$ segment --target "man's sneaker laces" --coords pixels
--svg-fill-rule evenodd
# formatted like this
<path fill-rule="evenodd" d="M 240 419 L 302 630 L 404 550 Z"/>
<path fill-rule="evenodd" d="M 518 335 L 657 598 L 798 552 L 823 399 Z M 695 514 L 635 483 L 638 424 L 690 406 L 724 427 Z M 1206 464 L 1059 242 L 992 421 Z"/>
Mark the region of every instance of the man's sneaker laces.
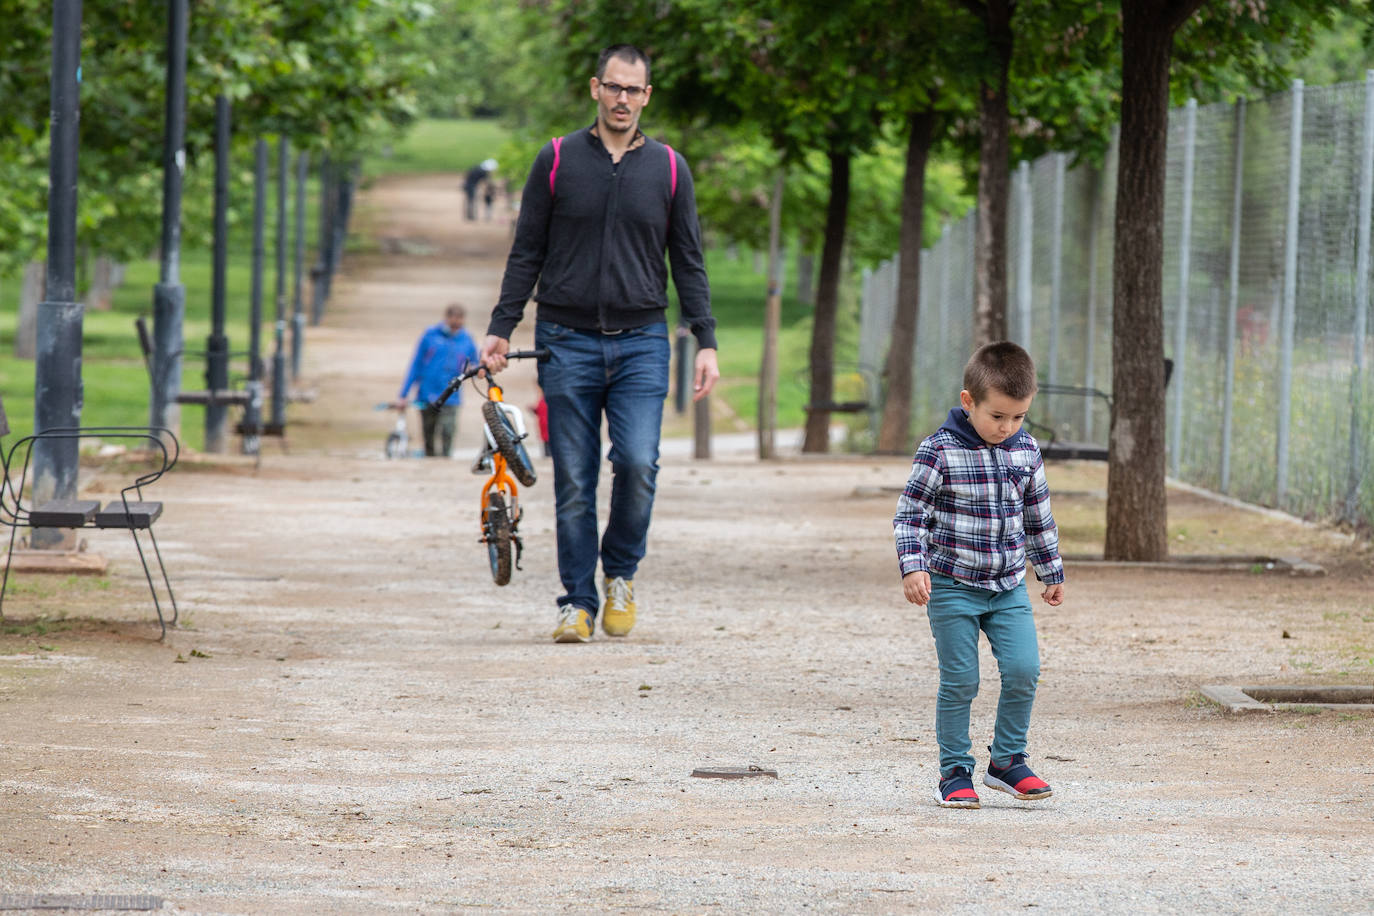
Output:
<path fill-rule="evenodd" d="M 589 612 L 572 604 L 566 604 L 559 607 L 559 615 L 553 637 L 556 642 L 589 642 L 592 637 L 594 623 Z"/>

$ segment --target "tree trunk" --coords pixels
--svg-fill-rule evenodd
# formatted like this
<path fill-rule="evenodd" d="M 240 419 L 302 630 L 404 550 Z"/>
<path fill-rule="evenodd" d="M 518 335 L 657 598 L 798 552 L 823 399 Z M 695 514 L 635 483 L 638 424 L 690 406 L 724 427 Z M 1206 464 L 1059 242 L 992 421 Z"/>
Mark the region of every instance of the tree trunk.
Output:
<path fill-rule="evenodd" d="M 111 308 L 114 285 L 114 261 L 106 255 L 96 254 L 92 260 L 91 280 L 86 299 L 86 308 L 92 310 L 107 311 Z"/>
<path fill-rule="evenodd" d="M 932 109 L 910 113 L 901 213 L 897 299 L 888 350 L 883 371 L 883 386 L 886 393 L 877 441 L 877 452 L 891 454 L 905 453 L 909 446 L 912 395 L 913 391 L 912 366 L 920 304 L 920 260 L 924 220 L 924 179 L 936 116 Z"/>
<path fill-rule="evenodd" d="M 758 404 L 758 452 L 761 459 L 776 458 L 775 439 L 777 420 L 778 352 L 781 305 L 781 218 L 785 173 L 780 167 L 776 174 L 770 207 L 769 260 L 769 277 L 765 308 L 764 334 Z"/>
<path fill-rule="evenodd" d="M 843 249 L 850 192 L 850 157 L 848 152 L 832 149 L 829 154 L 830 168 L 830 188 L 825 232 L 813 324 L 810 352 L 810 410 L 807 415 L 803 452 L 828 452 L 830 411 L 824 408 L 834 401 L 833 379 L 834 342 Z"/>
<path fill-rule="evenodd" d="M 1174 31 L 1200 4 L 1201 0 L 1179 0 L 1161 5 L 1155 0 L 1127 0 L 1123 4 L 1123 81 L 1113 269 L 1113 404 L 1109 442 L 1107 523 L 1105 557 L 1114 560 L 1159 561 L 1167 557 L 1167 508 L 1165 482 L 1165 405 L 1162 274 L 1163 270 L 1163 225 L 1170 63 Z"/>
<path fill-rule="evenodd" d="M 981 83 L 979 88 L 980 154 L 975 253 L 974 296 L 974 346 L 1006 339 L 1007 289 L 1006 249 L 1010 162 L 1008 98 L 1008 76 L 1013 50 L 1012 15 L 1015 4 L 1009 0 L 988 0 L 985 9 L 985 28 L 997 71 L 994 77 Z"/>
<path fill-rule="evenodd" d="M 27 263 L 24 270 L 19 305 L 19 316 L 14 345 L 15 358 L 36 360 L 38 304 L 43 301 L 46 294 L 46 261 L 33 261 Z"/>

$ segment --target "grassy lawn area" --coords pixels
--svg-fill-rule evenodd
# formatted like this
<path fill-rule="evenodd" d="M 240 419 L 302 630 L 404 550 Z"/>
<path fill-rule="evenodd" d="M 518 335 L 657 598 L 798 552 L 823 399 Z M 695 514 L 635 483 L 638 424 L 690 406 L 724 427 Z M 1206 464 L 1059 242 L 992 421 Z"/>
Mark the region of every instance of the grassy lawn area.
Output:
<path fill-rule="evenodd" d="M 128 263 L 123 284 L 114 291 L 110 310 L 86 310 L 83 317 L 82 370 L 84 400 L 81 416 L 83 425 L 141 425 L 149 422 L 149 382 L 133 321 L 140 315 L 146 316 L 151 334 L 153 288 L 159 277 L 159 263 L 152 258 Z M 203 349 L 211 327 L 212 255 L 207 249 L 186 248 L 181 255 L 181 278 L 186 294 L 182 390 L 205 389 Z M 251 286 L 251 186 L 233 190 L 239 223 L 231 226 L 226 287 L 226 328 L 232 354 L 244 354 L 248 347 Z M 0 316 L 0 385 L 13 439 L 32 431 L 35 362 L 13 358 L 18 283 L 8 278 L 0 283 L 8 301 Z M 275 316 L 275 192 L 268 195 L 263 286 L 262 360 L 270 366 L 274 343 L 271 325 Z M 309 275 L 317 234 L 318 185 L 312 181 L 307 188 L 306 256 L 303 264 L 305 308 L 309 312 Z M 203 446 L 203 408 L 183 405 L 181 437 L 183 445 L 197 450 Z M 287 235 L 286 311 L 289 317 L 292 308 L 294 239 Z M 241 380 L 248 375 L 247 355 L 235 355 L 231 361 L 231 380 Z M 288 233 L 293 232 L 294 212 L 288 218 Z"/>
<path fill-rule="evenodd" d="M 463 120 L 421 120 L 414 124 L 403 139 L 365 160 L 364 171 L 366 175 L 378 177 L 391 175 L 445 172 L 462 173 L 487 158 L 498 158 L 509 133 L 494 120 L 468 119 Z"/>
<path fill-rule="evenodd" d="M 752 428 L 756 427 L 767 274 L 754 272 L 752 251 L 742 250 L 733 259 L 725 250 L 711 249 L 705 256 L 711 286 L 713 313 L 716 317 L 721 379 L 716 392 L 729 405 L 730 411 Z M 799 427 L 805 423 L 804 407 L 808 400 L 812 310 L 796 298 L 795 270 L 789 270 L 783 293 L 779 354 L 778 420 L 779 428 Z M 857 298 L 852 290 L 842 290 L 837 328 L 835 380 L 837 401 L 865 399 L 864 383 L 847 355 L 857 352 L 859 327 Z M 738 429 L 731 417 L 716 423 L 717 432 L 733 432 Z M 832 421 L 838 422 L 847 415 L 836 414 Z"/>
<path fill-rule="evenodd" d="M 82 420 L 86 425 L 140 425 L 148 422 L 149 384 L 134 326 L 134 318 L 145 314 L 151 324 L 152 290 L 158 278 L 158 264 L 152 258 L 128 264 L 124 283 L 114 294 L 111 310 L 85 312 L 82 371 L 85 393 Z M 753 269 L 753 253 L 742 249 L 735 258 L 722 249 L 706 253 L 718 330 L 722 379 L 717 395 L 734 415 L 721 418 L 717 431 L 730 432 L 755 426 L 766 277 Z M 492 121 L 422 121 L 386 155 L 366 160 L 364 176 L 460 170 L 499 150 L 506 141 L 506 131 Z M 796 300 L 795 270 L 790 269 L 783 300 L 779 384 L 779 425 L 785 428 L 803 425 L 808 385 L 807 372 L 812 310 Z M 247 349 L 251 283 L 251 186 L 234 186 L 227 291 L 227 328 L 231 352 L 241 354 Z M 211 253 L 189 247 L 182 252 L 181 274 L 186 293 L 183 391 L 205 388 L 203 351 L 210 329 Z M 35 363 L 13 358 L 18 282 L 13 278 L 0 278 L 8 307 L 0 311 L 0 387 L 14 438 L 32 430 Z M 838 400 L 863 399 L 865 386 L 846 357 L 856 351 L 859 312 L 854 288 L 843 290 L 837 343 L 836 396 Z M 269 193 L 265 246 L 263 360 L 270 365 L 273 348 L 275 234 L 274 193 Z M 315 256 L 318 185 L 312 181 L 307 190 L 305 309 L 310 310 L 308 273 Z M 197 450 L 203 446 L 203 408 L 187 405 L 182 410 L 182 444 Z M 239 381 L 249 374 L 246 355 L 236 355 L 231 362 L 231 378 Z M 289 239 L 286 290 L 288 316 L 291 310 L 293 241 Z M 366 246 L 366 240 L 354 240 L 349 244 Z"/>

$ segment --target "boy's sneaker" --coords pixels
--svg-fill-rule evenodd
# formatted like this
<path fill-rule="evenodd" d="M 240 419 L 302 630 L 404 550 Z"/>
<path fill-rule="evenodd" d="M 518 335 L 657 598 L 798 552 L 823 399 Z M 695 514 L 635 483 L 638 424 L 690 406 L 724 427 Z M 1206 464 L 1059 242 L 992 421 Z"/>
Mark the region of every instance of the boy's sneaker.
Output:
<path fill-rule="evenodd" d="M 633 594 L 633 582 L 622 577 L 606 578 L 604 584 L 606 598 L 602 611 L 602 627 L 607 636 L 622 637 L 628 635 L 636 621 L 636 606 Z"/>
<path fill-rule="evenodd" d="M 555 642 L 562 643 L 580 642 L 585 643 L 591 640 L 594 630 L 594 622 L 589 612 L 570 604 L 564 604 L 559 609 L 559 615 L 556 627 L 552 635 Z"/>
<path fill-rule="evenodd" d="M 943 807 L 976 809 L 980 807 L 980 802 L 973 784 L 970 771 L 963 767 L 956 767 L 948 774 L 941 777 L 935 797 L 938 804 Z"/>
<path fill-rule="evenodd" d="M 1023 753 L 1013 755 L 1004 767 L 997 765 L 995 761 L 989 761 L 983 780 L 984 785 L 1006 792 L 1019 800 L 1036 801 L 1051 797 L 1052 793 L 1051 787 L 1037 776 L 1025 762 L 1027 756 Z"/>

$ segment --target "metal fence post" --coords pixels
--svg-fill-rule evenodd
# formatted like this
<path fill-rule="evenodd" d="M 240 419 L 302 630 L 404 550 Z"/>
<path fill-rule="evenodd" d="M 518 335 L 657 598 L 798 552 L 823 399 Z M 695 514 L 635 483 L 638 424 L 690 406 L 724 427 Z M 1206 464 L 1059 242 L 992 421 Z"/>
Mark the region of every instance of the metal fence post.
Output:
<path fill-rule="evenodd" d="M 211 313 L 211 331 L 206 342 L 206 377 L 208 396 L 204 417 L 204 448 L 207 453 L 223 453 L 226 445 L 227 404 L 215 399 L 229 388 L 229 340 L 225 334 L 227 259 L 227 214 L 229 203 L 229 186 L 230 104 L 226 95 L 216 97 L 216 120 Z"/>
<path fill-rule="evenodd" d="M 1086 308 L 1084 387 L 1090 389 L 1095 388 L 1095 344 L 1099 289 L 1099 264 L 1100 250 L 1099 239 L 1103 218 L 1102 209 L 1104 196 L 1105 169 L 1095 169 L 1091 184 L 1088 247 L 1088 294 Z M 1093 442 L 1093 421 L 1094 397 L 1083 398 L 1083 442 Z"/>
<path fill-rule="evenodd" d="M 1060 316 L 1062 296 L 1062 271 L 1066 154 L 1053 153 L 1054 164 L 1050 267 L 1051 281 L 1048 330 L 1049 334 L 1047 357 L 1047 378 L 1051 386 L 1058 383 Z"/>
<path fill-rule="evenodd" d="M 311 291 L 312 301 L 310 324 L 317 325 L 321 322 L 328 293 L 328 263 L 332 234 L 330 224 L 333 217 L 332 168 L 331 160 L 327 156 L 321 161 L 319 182 L 320 200 L 317 217 L 318 233 L 316 260 L 311 269 Z"/>
<path fill-rule="evenodd" d="M 1233 183 L 1226 333 L 1220 480 L 1220 492 L 1228 494 L 1230 485 L 1231 443 L 1233 429 L 1237 323 L 1243 199 L 1245 100 L 1242 96 L 1237 102 L 1234 115 L 1233 162 Z"/>
<path fill-rule="evenodd" d="M 1191 264 L 1191 230 L 1193 206 L 1193 188 L 1196 136 L 1196 99 L 1189 99 L 1185 108 L 1185 121 L 1184 156 L 1181 194 L 1182 198 L 1179 258 L 1179 298 L 1176 313 L 1175 328 L 1173 384 L 1174 408 L 1173 434 L 1170 438 L 1171 472 L 1174 477 L 1180 477 L 1185 425 L 1186 385 L 1186 349 L 1188 334 L 1189 287 Z"/>
<path fill-rule="evenodd" d="M 273 354 L 271 424 L 274 433 L 282 435 L 286 420 L 286 355 L 285 350 L 286 300 L 287 191 L 289 166 L 289 151 L 287 139 L 283 136 L 278 138 L 278 151 L 276 201 L 274 350 Z"/>
<path fill-rule="evenodd" d="M 151 355 L 150 426 L 168 428 L 177 434 L 180 430 L 180 406 L 175 399 L 181 388 L 182 357 L 184 333 L 185 289 L 179 275 L 183 178 L 185 164 L 186 70 L 188 31 L 188 0 L 170 0 L 168 5 L 167 57 L 166 72 L 162 215 L 159 282 L 153 288 L 153 351 Z"/>
<path fill-rule="evenodd" d="M 932 301 L 934 296 L 933 257 L 934 248 L 922 248 L 920 252 L 920 303 L 922 307 L 918 315 L 917 343 L 911 357 L 912 369 L 918 380 L 929 370 L 931 358 L 928 347 L 920 346 L 921 341 L 928 338 L 928 334 L 923 334 L 921 329 L 923 324 L 928 332 L 931 319 L 931 310 L 925 306 Z M 913 384 L 913 405 L 920 405 L 919 410 L 925 412 L 928 408 L 927 397 L 934 391 L 933 386 L 923 386 L 918 382 Z M 917 412 L 918 417 L 925 414 Z"/>
<path fill-rule="evenodd" d="M 1017 263 L 1017 299 L 1020 343 L 1028 352 L 1031 347 L 1032 326 L 1031 319 L 1032 301 L 1032 253 L 1033 213 L 1030 163 L 1023 159 L 1016 170 L 1020 202 Z"/>
<path fill-rule="evenodd" d="M 251 271 L 249 335 L 249 378 L 245 385 L 249 400 L 244 413 L 241 446 L 244 455 L 257 455 L 260 450 L 262 427 L 262 404 L 263 396 L 261 346 L 262 303 L 264 259 L 265 204 L 268 163 L 268 148 L 265 139 L 259 137 L 255 145 L 253 228 Z"/>
<path fill-rule="evenodd" d="M 1280 320 L 1280 352 L 1277 431 L 1277 459 L 1275 505 L 1282 508 L 1286 498 L 1289 467 L 1288 450 L 1291 424 L 1293 359 L 1296 303 L 1303 109 L 1303 81 L 1299 79 L 1293 82 L 1290 118 L 1289 159 L 1289 176 L 1285 240 L 1283 287 Z"/>
<path fill-rule="evenodd" d="M 1367 436 L 1363 415 L 1363 397 L 1367 319 L 1370 302 L 1369 278 L 1371 262 L 1371 213 L 1374 203 L 1374 69 L 1366 72 L 1361 174 L 1358 210 L 1358 230 L 1354 328 L 1353 333 L 1354 354 L 1351 382 L 1351 419 L 1348 485 L 1345 503 L 1345 516 L 1348 521 L 1357 521 L 1358 496 L 1363 474 Z"/>
<path fill-rule="evenodd" d="M 47 282 L 45 298 L 37 307 L 34 406 L 34 431 L 79 426 L 83 401 L 82 362 L 84 307 L 75 297 L 81 28 L 82 0 L 54 0 L 52 17 Z M 36 506 L 49 499 L 72 499 L 77 495 L 79 468 L 78 439 L 62 438 L 35 442 L 33 495 Z M 56 548 L 73 539 L 58 528 L 35 528 L 29 541 L 34 548 Z"/>
<path fill-rule="evenodd" d="M 948 353 L 949 341 L 948 331 L 951 288 L 950 266 L 952 242 L 949 223 L 945 222 L 942 226 L 941 238 L 937 245 L 939 268 L 937 292 L 938 302 L 937 352 L 942 355 Z"/>
<path fill-rule="evenodd" d="M 293 304 L 291 346 L 291 376 L 294 381 L 299 378 L 304 338 L 305 318 L 303 296 L 303 277 L 305 249 L 305 226 L 306 192 L 309 164 L 309 153 L 303 151 L 298 155 L 296 171 L 294 229 L 293 286 Z"/>

